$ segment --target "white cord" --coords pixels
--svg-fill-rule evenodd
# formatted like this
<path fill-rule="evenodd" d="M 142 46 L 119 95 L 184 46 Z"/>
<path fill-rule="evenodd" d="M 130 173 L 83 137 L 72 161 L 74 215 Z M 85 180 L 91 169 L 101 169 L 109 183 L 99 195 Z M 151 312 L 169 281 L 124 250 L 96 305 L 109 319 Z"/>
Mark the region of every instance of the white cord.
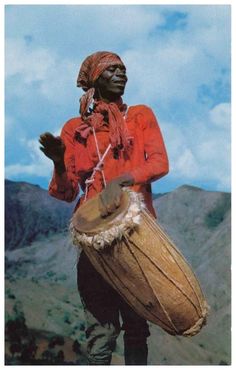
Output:
<path fill-rule="evenodd" d="M 95 175 L 97 171 L 100 171 L 102 175 L 104 186 L 105 188 L 106 186 L 106 181 L 103 169 L 103 163 L 106 156 L 111 146 L 111 144 L 110 143 L 101 157 L 101 155 L 98 144 L 98 142 L 96 134 L 94 127 L 92 127 L 94 137 L 97 153 L 99 160 L 99 161 L 95 167 L 94 168 L 91 176 L 85 182 L 86 186 L 85 193 L 84 201 L 88 200 L 87 199 L 89 185 L 94 182 Z M 126 118 L 128 110 L 128 106 L 126 112 L 124 116 L 124 121 L 126 125 Z"/>
<path fill-rule="evenodd" d="M 97 151 L 98 157 L 100 161 L 101 159 L 101 155 L 98 144 L 97 138 L 94 127 L 92 127 L 94 137 Z M 102 177 L 103 179 L 104 187 L 106 187 L 106 181 L 103 169 L 99 170 L 101 171 Z"/>
<path fill-rule="evenodd" d="M 104 175 L 104 174 L 102 169 L 104 160 L 108 152 L 111 147 L 111 144 L 109 144 L 107 148 L 103 154 L 101 158 L 100 153 L 99 151 L 98 156 L 99 157 L 100 157 L 99 161 L 95 167 L 94 168 L 91 176 L 84 182 L 86 183 L 85 196 L 84 201 L 86 201 L 88 192 L 88 188 L 91 183 L 93 183 L 95 176 L 96 172 L 99 171 L 102 173 L 103 173 L 103 177 Z M 106 186 L 106 181 L 105 181 L 104 182 L 104 186 Z M 104 181 L 105 179 L 105 177 L 104 177 Z"/>

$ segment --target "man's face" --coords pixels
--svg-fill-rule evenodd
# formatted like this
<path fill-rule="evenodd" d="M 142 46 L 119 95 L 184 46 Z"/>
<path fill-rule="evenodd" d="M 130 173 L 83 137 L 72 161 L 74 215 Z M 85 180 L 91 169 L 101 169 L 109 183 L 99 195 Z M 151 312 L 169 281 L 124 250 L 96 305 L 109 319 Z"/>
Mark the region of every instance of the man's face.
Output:
<path fill-rule="evenodd" d="M 123 95 L 127 81 L 128 80 L 126 74 L 126 69 L 124 65 L 120 65 L 116 64 L 118 65 L 112 65 L 105 70 L 100 76 L 97 80 L 95 84 L 95 87 L 97 91 L 100 96 L 100 98 L 104 98 L 110 100 L 110 98 L 119 97 Z"/>

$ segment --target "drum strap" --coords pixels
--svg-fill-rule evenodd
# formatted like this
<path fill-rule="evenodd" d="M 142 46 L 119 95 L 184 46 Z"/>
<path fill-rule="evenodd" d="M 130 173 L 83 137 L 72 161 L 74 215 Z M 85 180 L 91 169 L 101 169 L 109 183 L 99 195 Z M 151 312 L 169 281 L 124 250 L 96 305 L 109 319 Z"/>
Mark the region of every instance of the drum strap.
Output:
<path fill-rule="evenodd" d="M 88 189 L 89 187 L 93 182 L 97 171 L 101 172 L 103 181 L 104 187 L 106 187 L 106 181 L 103 169 L 104 160 L 109 151 L 111 147 L 111 144 L 109 144 L 102 156 L 101 154 L 98 145 L 97 137 L 96 136 L 95 130 L 93 127 L 93 133 L 96 146 L 97 153 L 99 160 L 97 164 L 94 168 L 92 174 L 85 182 L 86 186 L 85 192 L 84 203 L 87 199 Z"/>
<path fill-rule="evenodd" d="M 98 142 L 96 134 L 94 127 L 92 127 L 94 137 L 97 153 L 99 160 L 97 164 L 94 168 L 92 174 L 85 182 L 86 186 L 85 191 L 84 203 L 87 199 L 88 191 L 89 187 L 93 182 L 97 171 L 101 172 L 103 181 L 104 187 L 106 187 L 106 181 L 103 169 L 104 160 L 107 154 L 111 147 L 111 144 L 109 144 L 102 156 L 101 155 L 98 144 Z M 124 121 L 126 125 L 126 118 L 128 110 L 129 107 L 127 106 L 126 112 L 124 117 Z"/>

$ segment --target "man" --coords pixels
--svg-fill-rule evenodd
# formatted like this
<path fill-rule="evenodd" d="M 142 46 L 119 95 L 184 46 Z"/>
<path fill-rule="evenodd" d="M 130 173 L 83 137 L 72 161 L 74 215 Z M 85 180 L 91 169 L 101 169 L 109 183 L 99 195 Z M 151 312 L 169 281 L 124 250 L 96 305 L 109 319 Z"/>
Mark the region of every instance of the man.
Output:
<path fill-rule="evenodd" d="M 60 137 L 55 137 L 49 133 L 45 133 L 40 136 L 41 149 L 54 163 L 54 172 L 49 188 L 49 193 L 58 199 L 70 202 L 77 197 L 80 187 L 84 192 L 78 203 L 77 207 L 86 200 L 100 193 L 100 207 L 101 215 L 105 217 L 119 206 L 123 186 L 129 186 L 132 190 L 142 193 L 147 207 L 155 218 L 155 212 L 152 205 L 151 182 L 160 178 L 168 173 L 168 160 L 162 136 L 156 119 L 151 109 L 143 105 L 128 107 L 123 103 L 122 99 L 127 81 L 126 68 L 119 56 L 109 52 L 98 52 L 87 57 L 81 66 L 77 81 L 77 86 L 82 87 L 85 92 L 80 101 L 80 117 L 72 118 L 64 125 Z M 95 270 L 84 253 L 82 251 L 78 265 L 78 287 L 85 312 L 87 323 L 86 335 L 87 339 L 88 360 L 90 365 L 109 365 L 120 329 L 124 329 L 124 352 L 126 365 L 147 365 L 147 338 L 150 334 L 146 320 L 138 316 L 123 300 L 103 279 Z M 121 315 L 123 324 L 120 328 L 119 314 Z M 95 175 L 91 176 L 95 167 L 97 168 Z"/>

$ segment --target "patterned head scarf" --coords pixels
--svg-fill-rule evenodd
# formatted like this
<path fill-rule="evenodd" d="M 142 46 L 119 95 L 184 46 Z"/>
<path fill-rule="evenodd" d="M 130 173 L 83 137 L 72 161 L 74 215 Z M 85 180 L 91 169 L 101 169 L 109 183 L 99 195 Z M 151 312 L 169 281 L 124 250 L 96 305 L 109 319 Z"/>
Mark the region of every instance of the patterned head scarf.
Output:
<path fill-rule="evenodd" d="M 128 107 L 122 104 L 122 99 L 120 99 L 119 104 L 113 103 L 106 103 L 102 101 L 98 101 L 94 102 L 94 108 L 92 114 L 88 115 L 88 110 L 94 99 L 95 88 L 94 86 L 96 81 L 103 72 L 111 65 L 120 65 L 124 66 L 124 64 L 118 55 L 114 53 L 105 51 L 99 51 L 87 57 L 82 64 L 77 79 L 77 86 L 82 88 L 86 93 L 80 98 L 80 113 L 84 123 L 77 131 L 84 139 L 88 134 L 90 127 L 94 127 L 96 131 L 102 125 L 103 119 L 103 114 L 107 112 L 110 130 L 110 140 L 113 149 L 122 148 L 127 149 L 129 145 L 127 137 L 127 132 L 124 123 L 122 112 Z M 87 129 L 84 129 L 86 125 Z"/>

